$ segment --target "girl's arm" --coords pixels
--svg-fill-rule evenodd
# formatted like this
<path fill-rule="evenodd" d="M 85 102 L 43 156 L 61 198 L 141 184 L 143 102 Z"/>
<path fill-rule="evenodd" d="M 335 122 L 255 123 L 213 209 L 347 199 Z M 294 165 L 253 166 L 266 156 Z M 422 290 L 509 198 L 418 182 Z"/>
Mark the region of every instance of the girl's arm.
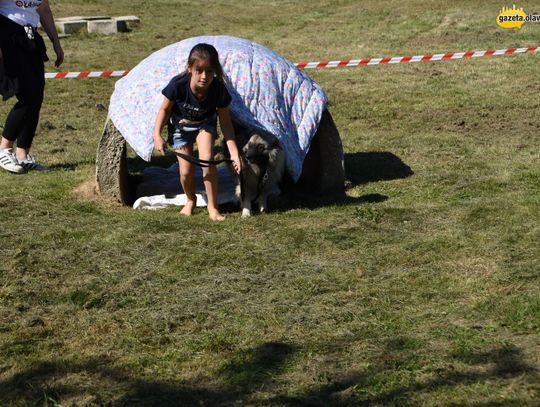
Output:
<path fill-rule="evenodd" d="M 154 138 L 154 148 L 159 151 L 163 155 L 165 155 L 167 148 L 167 143 L 163 139 L 161 135 L 164 126 L 169 119 L 174 102 L 164 96 L 162 104 L 157 114 L 154 129 L 153 140 Z"/>
<path fill-rule="evenodd" d="M 49 38 L 53 44 L 53 47 L 57 57 L 55 62 L 55 66 L 58 67 L 61 65 L 64 59 L 64 53 L 60 43 L 56 29 L 52 12 L 49 5 L 48 0 L 44 0 L 37 9 L 40 19 L 42 25 Z"/>
<path fill-rule="evenodd" d="M 239 156 L 239 152 L 237 146 L 234 133 L 234 129 L 230 115 L 228 107 L 223 108 L 217 108 L 221 128 L 232 160 L 233 160 L 233 166 L 237 174 L 240 174 L 241 170 L 241 161 Z"/>

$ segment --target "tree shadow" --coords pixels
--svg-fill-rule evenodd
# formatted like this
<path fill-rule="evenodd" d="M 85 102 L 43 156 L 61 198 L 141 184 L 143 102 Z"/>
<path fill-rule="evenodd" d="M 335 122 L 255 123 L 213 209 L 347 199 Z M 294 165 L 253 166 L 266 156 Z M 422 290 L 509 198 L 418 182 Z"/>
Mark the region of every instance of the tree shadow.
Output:
<path fill-rule="evenodd" d="M 370 382 L 373 378 L 394 370 L 391 362 L 386 367 L 384 361 L 388 353 L 399 352 L 402 348 L 403 337 L 394 340 L 388 341 L 385 351 L 381 354 L 380 363 L 364 371 L 358 371 L 347 374 L 340 379 L 297 396 L 283 396 L 279 395 L 271 399 L 268 404 L 279 404 L 301 406 L 362 406 L 407 404 L 409 398 L 420 393 L 429 393 L 445 387 L 456 387 L 462 385 L 470 385 L 491 380 L 509 379 L 532 373 L 537 382 L 537 369 L 525 362 L 521 350 L 514 347 L 503 347 L 483 352 L 472 352 L 465 355 L 455 356 L 453 358 L 471 365 L 476 365 L 481 368 L 476 371 L 456 371 L 452 365 L 437 374 L 437 377 L 430 380 L 415 380 L 408 385 L 402 385 L 375 395 L 370 395 L 366 392 L 357 392 L 356 389 L 369 388 L 370 384 L 377 388 L 381 386 Z M 474 406 L 496 406 L 501 405 L 498 400 L 478 401 Z M 407 362 L 407 356 L 401 356 L 401 362 Z M 525 400 L 515 400 L 519 403 L 524 404 Z"/>
<path fill-rule="evenodd" d="M 411 168 L 398 157 L 392 153 L 388 152 L 358 152 L 345 154 L 345 173 L 348 181 L 354 186 L 365 184 L 371 182 L 383 181 L 406 178 L 414 174 Z"/>
<path fill-rule="evenodd" d="M 387 389 L 377 381 L 396 370 L 396 363 L 415 361 L 414 344 L 411 348 L 407 337 L 399 337 L 387 341 L 368 369 L 343 373 L 335 372 L 337 379 L 330 379 L 326 384 L 315 386 L 299 394 L 278 392 L 275 381 L 286 369 L 298 348 L 290 344 L 279 342 L 267 342 L 247 351 L 233 353 L 219 369 L 212 374 L 199 377 L 190 381 L 176 381 L 154 380 L 138 377 L 126 367 L 116 367 L 114 360 L 108 357 L 96 357 L 80 361 L 45 361 L 0 382 L 0 401 L 7 403 L 24 403 L 35 405 L 51 400 L 60 401 L 68 399 L 83 400 L 85 404 L 119 406 L 170 406 L 213 405 L 226 406 L 246 403 L 256 405 L 318 406 L 364 406 L 402 403 L 406 404 L 411 397 L 429 393 L 444 388 L 450 388 L 493 380 L 510 379 L 532 373 L 532 380 L 537 381 L 537 370 L 525 362 L 521 349 L 513 347 L 500 347 L 485 351 L 464 353 L 457 355 L 450 354 L 451 359 L 468 365 L 460 371 L 451 362 L 430 379 L 413 378 L 407 385 L 397 384 Z M 496 406 L 502 404 L 495 400 L 478 400 L 476 406 Z M 261 390 L 268 394 L 276 394 L 272 397 L 256 395 Z M 327 345 L 330 352 L 335 351 L 337 344 Z"/>
<path fill-rule="evenodd" d="M 0 403 L 19 403 L 24 402 L 30 405 L 46 405 L 51 400 L 57 402 L 70 398 L 84 398 L 86 403 L 94 405 L 143 406 L 214 405 L 231 405 L 244 400 L 262 386 L 272 386 L 273 379 L 282 372 L 295 350 L 294 346 L 279 342 L 266 342 L 251 350 L 235 354 L 216 373 L 215 377 L 203 377 L 189 382 L 149 380 L 136 377 L 125 368 L 113 367 L 115 361 L 108 357 L 95 357 L 80 361 L 68 361 L 60 360 L 40 362 L 33 367 L 0 382 Z M 76 380 L 84 376 L 84 381 Z M 111 397 L 107 401 L 107 393 Z"/>
<path fill-rule="evenodd" d="M 267 342 L 244 354 L 239 354 L 228 362 L 218 371 L 218 375 L 226 383 L 241 390 L 241 393 L 247 394 L 251 393 L 263 384 L 271 382 L 272 378 L 278 375 L 282 372 L 287 361 L 295 351 L 295 347 L 291 345 L 279 342 Z"/>

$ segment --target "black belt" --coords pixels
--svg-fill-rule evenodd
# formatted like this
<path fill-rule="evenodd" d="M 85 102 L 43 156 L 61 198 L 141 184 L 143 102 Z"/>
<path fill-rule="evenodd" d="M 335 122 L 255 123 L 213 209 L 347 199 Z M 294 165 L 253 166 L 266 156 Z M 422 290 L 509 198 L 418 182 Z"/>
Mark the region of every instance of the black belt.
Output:
<path fill-rule="evenodd" d="M 172 150 L 167 151 L 191 163 L 200 167 L 208 167 L 217 165 L 224 162 L 231 163 L 234 161 L 230 159 L 210 160 L 204 160 L 190 155 L 177 152 Z"/>

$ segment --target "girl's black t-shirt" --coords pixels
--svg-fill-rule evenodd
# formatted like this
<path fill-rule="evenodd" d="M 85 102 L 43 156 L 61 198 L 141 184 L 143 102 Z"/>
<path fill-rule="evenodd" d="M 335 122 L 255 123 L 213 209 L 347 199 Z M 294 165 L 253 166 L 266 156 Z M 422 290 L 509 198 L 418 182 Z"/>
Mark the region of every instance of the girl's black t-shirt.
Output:
<path fill-rule="evenodd" d="M 162 90 L 162 94 L 174 103 L 171 114 L 171 124 L 175 126 L 186 126 L 200 124 L 215 117 L 216 109 L 227 107 L 231 101 L 231 97 L 225 85 L 219 79 L 214 78 L 208 90 L 206 97 L 202 100 L 197 99 L 193 94 L 190 87 L 190 75 L 185 73 L 173 77 L 167 86 Z"/>

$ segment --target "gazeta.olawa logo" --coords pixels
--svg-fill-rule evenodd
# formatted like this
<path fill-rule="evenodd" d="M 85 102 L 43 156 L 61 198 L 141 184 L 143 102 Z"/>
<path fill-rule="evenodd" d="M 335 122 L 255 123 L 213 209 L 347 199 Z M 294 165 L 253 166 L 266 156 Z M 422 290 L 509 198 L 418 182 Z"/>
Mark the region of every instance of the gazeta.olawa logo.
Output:
<path fill-rule="evenodd" d="M 540 22 L 540 15 L 529 15 L 525 12 L 523 8 L 517 8 L 514 4 L 512 8 L 506 7 L 501 8 L 497 17 L 497 23 L 500 27 L 505 28 L 521 28 L 525 22 Z"/>

